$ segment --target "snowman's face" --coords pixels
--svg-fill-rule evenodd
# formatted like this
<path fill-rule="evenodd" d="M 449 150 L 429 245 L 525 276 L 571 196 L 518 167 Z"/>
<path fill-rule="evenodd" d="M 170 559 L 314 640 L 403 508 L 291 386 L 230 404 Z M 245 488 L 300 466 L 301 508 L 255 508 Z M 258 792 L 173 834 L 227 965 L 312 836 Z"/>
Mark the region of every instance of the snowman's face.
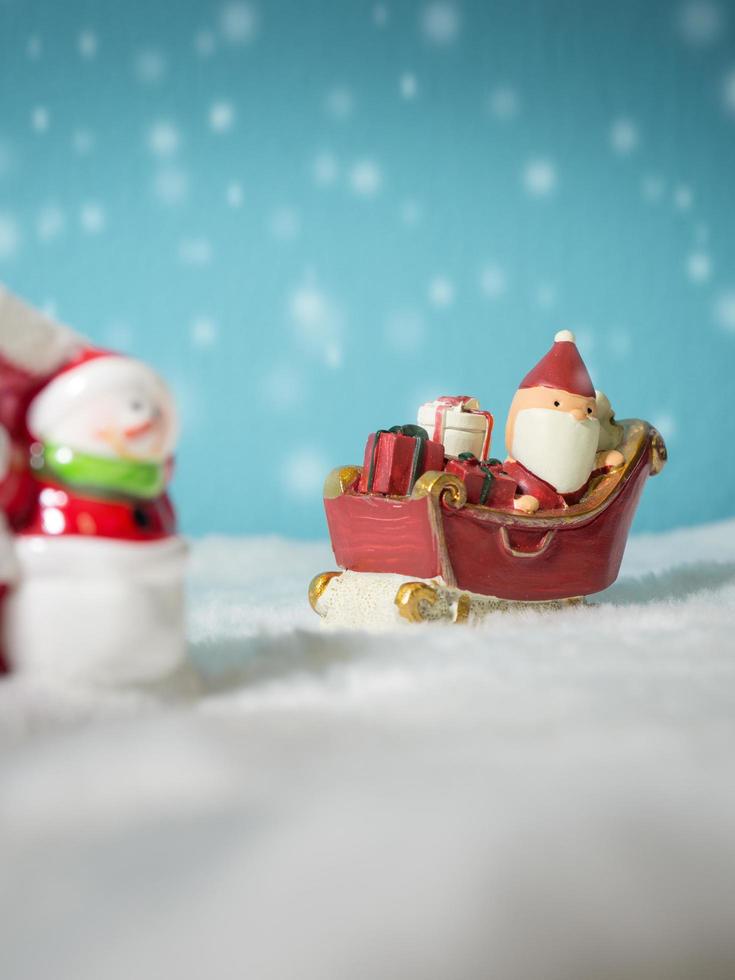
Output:
<path fill-rule="evenodd" d="M 94 444 L 96 452 L 127 458 L 148 461 L 163 462 L 172 455 L 176 436 L 176 429 L 172 399 L 161 383 L 155 386 L 147 384 L 130 384 L 104 394 L 81 422 L 80 430 L 83 437 L 86 429 L 86 436 L 90 449 Z"/>
<path fill-rule="evenodd" d="M 172 395 L 162 379 L 146 366 L 138 362 L 110 359 L 110 365 L 106 361 L 92 362 L 75 377 L 58 379 L 66 386 L 63 390 L 57 388 L 53 413 L 32 406 L 30 421 L 35 435 L 58 446 L 93 455 L 149 462 L 164 462 L 172 456 L 178 433 L 178 422 Z M 34 413 L 40 423 L 34 426 Z"/>

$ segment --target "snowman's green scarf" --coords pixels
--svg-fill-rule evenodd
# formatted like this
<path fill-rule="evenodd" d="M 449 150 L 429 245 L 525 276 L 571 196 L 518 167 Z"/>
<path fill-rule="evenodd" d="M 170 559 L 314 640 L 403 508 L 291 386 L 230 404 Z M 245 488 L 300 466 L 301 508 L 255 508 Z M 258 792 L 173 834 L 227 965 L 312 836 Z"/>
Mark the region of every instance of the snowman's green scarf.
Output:
<path fill-rule="evenodd" d="M 162 464 L 96 456 L 73 451 L 67 447 L 44 443 L 42 471 L 68 485 L 136 498 L 151 499 L 159 496 L 163 493 L 166 483 L 165 469 Z"/>

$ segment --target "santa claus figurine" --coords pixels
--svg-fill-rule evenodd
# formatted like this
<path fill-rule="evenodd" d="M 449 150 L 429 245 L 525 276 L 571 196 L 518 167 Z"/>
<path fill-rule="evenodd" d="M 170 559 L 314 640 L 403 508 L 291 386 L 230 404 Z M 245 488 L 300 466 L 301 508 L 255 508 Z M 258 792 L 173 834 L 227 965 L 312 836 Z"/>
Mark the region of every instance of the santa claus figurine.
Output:
<path fill-rule="evenodd" d="M 516 480 L 518 487 L 515 508 L 530 515 L 540 510 L 563 508 L 578 502 L 583 497 L 592 474 L 599 469 L 622 465 L 624 458 L 618 450 L 598 451 L 600 440 L 600 423 L 597 416 L 598 406 L 594 387 L 571 332 L 564 330 L 556 334 L 552 348 L 524 378 L 511 404 L 506 431 L 506 445 L 510 456 L 503 466 L 504 471 Z"/>
<path fill-rule="evenodd" d="M 184 656 L 183 579 L 186 547 L 177 534 L 175 515 L 167 491 L 178 425 L 174 403 L 168 388 L 153 370 L 137 360 L 88 347 L 80 347 L 73 358 L 53 373 L 31 400 L 26 416 L 30 472 L 34 487 L 31 507 L 16 534 L 19 581 L 8 602 L 8 652 L 12 667 L 57 676 L 114 682 L 152 679 L 172 669 Z"/>

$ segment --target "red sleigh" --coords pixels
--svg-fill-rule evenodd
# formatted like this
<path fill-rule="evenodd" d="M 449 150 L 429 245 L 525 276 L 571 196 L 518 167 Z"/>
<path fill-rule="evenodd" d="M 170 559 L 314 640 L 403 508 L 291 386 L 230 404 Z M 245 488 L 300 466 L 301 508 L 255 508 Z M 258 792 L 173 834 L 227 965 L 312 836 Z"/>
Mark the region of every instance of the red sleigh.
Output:
<path fill-rule="evenodd" d="M 660 472 L 666 462 L 666 449 L 661 435 L 644 420 L 623 420 L 624 435 L 619 447 L 625 464 L 594 479 L 581 502 L 562 511 L 540 511 L 533 515 L 467 503 L 464 482 L 448 472 L 426 472 L 418 479 L 410 496 L 400 497 L 356 493 L 361 468 L 353 466 L 334 470 L 326 479 L 324 501 L 333 549 L 338 565 L 352 572 L 394 573 L 414 582 L 405 582 L 395 600 L 403 617 L 414 620 L 433 617 L 425 615 L 434 601 L 430 580 L 438 579 L 457 595 L 451 618 L 461 619 L 472 595 L 500 600 L 499 606 L 508 606 L 508 601 L 543 602 L 575 601 L 610 586 L 617 576 L 633 517 L 646 479 Z M 337 572 L 315 577 L 310 588 L 311 605 L 320 613 L 319 601 Z"/>

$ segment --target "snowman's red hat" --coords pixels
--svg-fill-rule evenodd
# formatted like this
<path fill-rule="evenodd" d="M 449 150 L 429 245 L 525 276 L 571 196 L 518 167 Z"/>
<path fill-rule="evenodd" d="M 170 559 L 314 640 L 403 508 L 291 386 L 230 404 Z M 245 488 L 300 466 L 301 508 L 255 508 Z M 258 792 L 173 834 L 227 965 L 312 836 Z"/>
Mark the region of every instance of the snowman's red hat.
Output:
<path fill-rule="evenodd" d="M 581 396 L 591 398 L 595 398 L 595 390 L 584 362 L 577 348 L 574 335 L 571 331 L 563 330 L 555 334 L 554 343 L 549 351 L 526 376 L 519 386 L 520 389 L 542 387 L 558 389 Z"/>
<path fill-rule="evenodd" d="M 129 383 L 138 383 L 143 373 L 154 377 L 154 372 L 143 363 L 121 354 L 92 346 L 83 346 L 71 360 L 61 366 L 52 377 L 41 389 L 30 404 L 27 420 L 29 433 L 36 438 L 47 438 L 53 431 L 54 425 L 83 400 L 93 398 L 115 387 Z"/>

